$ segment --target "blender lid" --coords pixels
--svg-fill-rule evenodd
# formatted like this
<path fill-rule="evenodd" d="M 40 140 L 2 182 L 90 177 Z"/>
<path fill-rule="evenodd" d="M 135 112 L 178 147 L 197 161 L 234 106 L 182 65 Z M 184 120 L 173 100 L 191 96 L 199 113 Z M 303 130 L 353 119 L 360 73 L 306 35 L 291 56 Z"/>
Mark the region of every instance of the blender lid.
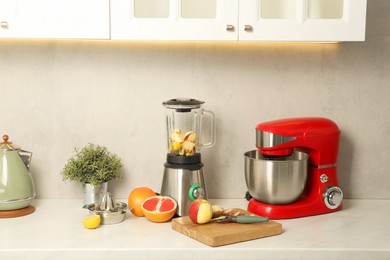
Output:
<path fill-rule="evenodd" d="M 0 143 L 0 150 L 20 150 L 20 146 L 16 145 L 9 141 L 8 142 L 9 136 L 7 135 L 3 135 L 2 139 L 4 140 L 1 142 Z"/>
<path fill-rule="evenodd" d="M 177 109 L 184 108 L 189 109 L 193 109 L 200 108 L 204 101 L 200 101 L 195 99 L 187 98 L 174 98 L 176 99 L 171 99 L 162 103 L 162 104 L 168 108 Z"/>

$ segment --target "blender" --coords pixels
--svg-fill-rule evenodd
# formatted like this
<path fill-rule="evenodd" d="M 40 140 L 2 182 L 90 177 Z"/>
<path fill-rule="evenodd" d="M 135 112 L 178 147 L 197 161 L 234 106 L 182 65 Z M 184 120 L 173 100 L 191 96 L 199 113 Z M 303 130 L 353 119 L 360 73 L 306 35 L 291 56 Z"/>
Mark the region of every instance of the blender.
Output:
<path fill-rule="evenodd" d="M 161 195 L 174 198 L 178 204 L 177 215 L 182 216 L 188 215 L 189 206 L 194 199 L 207 199 L 207 193 L 203 170 L 203 164 L 201 160 L 200 148 L 204 148 L 213 146 L 215 142 L 215 115 L 210 111 L 203 109 L 202 105 L 205 102 L 194 99 L 186 98 L 177 98 L 162 102 L 165 109 L 167 148 L 168 149 L 161 188 Z M 206 134 L 203 130 L 203 126 L 205 122 L 209 122 L 209 140 L 204 141 Z M 207 117 L 208 121 L 203 120 Z"/>

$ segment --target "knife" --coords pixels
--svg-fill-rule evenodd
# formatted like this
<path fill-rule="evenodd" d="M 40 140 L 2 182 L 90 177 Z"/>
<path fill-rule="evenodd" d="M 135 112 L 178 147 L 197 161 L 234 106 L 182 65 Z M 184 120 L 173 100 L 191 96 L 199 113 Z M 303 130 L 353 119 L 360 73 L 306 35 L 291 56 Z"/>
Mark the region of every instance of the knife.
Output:
<path fill-rule="evenodd" d="M 269 219 L 267 217 L 251 216 L 228 216 L 227 218 L 215 220 L 216 224 L 217 223 L 234 222 L 235 223 L 249 224 L 256 223 L 268 222 Z"/>

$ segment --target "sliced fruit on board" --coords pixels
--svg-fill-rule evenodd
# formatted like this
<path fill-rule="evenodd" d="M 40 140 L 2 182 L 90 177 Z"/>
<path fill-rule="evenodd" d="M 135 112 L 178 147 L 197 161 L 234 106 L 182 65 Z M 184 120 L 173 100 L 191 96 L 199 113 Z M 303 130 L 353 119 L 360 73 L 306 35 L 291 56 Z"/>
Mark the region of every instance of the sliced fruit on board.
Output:
<path fill-rule="evenodd" d="M 267 222 L 250 224 L 230 223 L 215 223 L 215 222 L 203 224 L 196 224 L 188 216 L 172 219 L 172 228 L 186 236 L 210 246 L 215 247 L 235 243 L 282 234 L 282 226 L 280 223 L 271 220 Z M 238 216 L 248 216 L 255 215 L 242 209 L 233 208 L 224 211 L 227 212 L 233 213 Z"/>
<path fill-rule="evenodd" d="M 195 223 L 200 224 L 204 224 L 209 222 L 212 218 L 212 207 L 210 203 L 206 200 L 202 199 L 196 199 L 191 203 L 188 214 L 189 214 L 189 218 Z"/>
<path fill-rule="evenodd" d="M 177 205 L 176 201 L 172 198 L 167 196 L 154 196 L 147 199 L 143 202 L 141 206 L 143 213 L 150 221 L 159 223 L 169 221 L 175 214 L 177 209 Z"/>

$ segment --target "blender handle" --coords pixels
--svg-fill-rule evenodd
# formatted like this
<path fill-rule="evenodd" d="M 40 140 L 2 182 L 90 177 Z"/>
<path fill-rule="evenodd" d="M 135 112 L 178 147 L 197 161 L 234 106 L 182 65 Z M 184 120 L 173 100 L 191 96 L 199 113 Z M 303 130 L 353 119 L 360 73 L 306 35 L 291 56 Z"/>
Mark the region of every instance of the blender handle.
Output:
<path fill-rule="evenodd" d="M 211 137 L 209 142 L 207 143 L 202 144 L 202 147 L 210 147 L 214 145 L 215 144 L 216 128 L 215 120 L 215 116 L 213 112 L 208 110 L 204 110 L 203 113 L 205 115 L 209 116 L 211 120 L 210 121 L 210 129 Z"/>

